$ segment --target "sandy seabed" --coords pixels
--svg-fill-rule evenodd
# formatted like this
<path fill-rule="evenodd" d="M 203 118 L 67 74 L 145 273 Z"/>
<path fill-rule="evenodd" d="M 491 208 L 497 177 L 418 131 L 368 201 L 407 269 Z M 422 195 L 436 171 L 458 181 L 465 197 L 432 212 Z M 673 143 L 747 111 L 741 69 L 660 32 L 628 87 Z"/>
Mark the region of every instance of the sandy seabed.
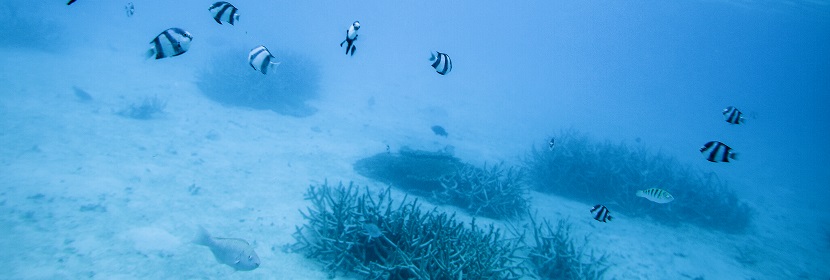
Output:
<path fill-rule="evenodd" d="M 3 71 L 0 98 L 0 255 L 0 279 L 326 279 L 320 264 L 299 254 L 283 252 L 284 245 L 292 243 L 295 227 L 304 223 L 299 211 L 310 205 L 302 198 L 310 184 L 350 182 L 378 190 L 385 187 L 353 172 L 352 163 L 361 158 L 406 145 L 430 150 L 452 144 L 461 158 L 475 164 L 496 160 L 515 161 L 521 150 L 503 150 L 512 139 L 481 135 L 481 124 L 455 125 L 448 138 L 437 137 L 429 131 L 430 119 L 421 117 L 436 110 L 427 100 L 413 98 L 402 103 L 388 103 L 372 85 L 363 85 L 363 95 L 332 94 L 333 89 L 323 86 L 324 95 L 312 104 L 320 110 L 308 118 L 284 117 L 273 112 L 224 107 L 203 97 L 193 82 L 193 73 L 159 73 L 147 62 L 129 68 L 116 61 L 96 61 L 87 57 L 9 50 L 2 58 Z M 754 204 L 758 212 L 754 227 L 748 234 L 732 235 L 685 226 L 673 228 L 615 214 L 615 221 L 605 224 L 590 219 L 589 205 L 533 192 L 532 204 L 542 218 L 571 220 L 575 238 L 597 252 L 606 252 L 612 265 L 606 279 L 828 279 L 827 243 L 817 234 L 793 232 L 800 216 L 775 213 L 802 213 L 769 205 Z M 201 224 L 216 236 L 241 238 L 252 242 L 263 264 L 256 270 L 240 273 L 216 261 L 207 248 L 190 243 Z M 164 113 L 149 121 L 124 118 L 115 112 L 152 95 L 168 102 Z M 94 99 L 84 102 L 73 95 L 73 86 L 87 91 Z M 377 118 L 398 111 L 413 118 Z M 393 196 L 400 200 L 402 192 L 393 188 Z M 34 64 L 29 61 L 50 61 L 46 64 Z M 447 211 L 458 211 L 452 207 L 440 207 Z M 517 146 L 530 148 L 529 141 Z M 462 219 L 471 218 L 459 211 Z"/>

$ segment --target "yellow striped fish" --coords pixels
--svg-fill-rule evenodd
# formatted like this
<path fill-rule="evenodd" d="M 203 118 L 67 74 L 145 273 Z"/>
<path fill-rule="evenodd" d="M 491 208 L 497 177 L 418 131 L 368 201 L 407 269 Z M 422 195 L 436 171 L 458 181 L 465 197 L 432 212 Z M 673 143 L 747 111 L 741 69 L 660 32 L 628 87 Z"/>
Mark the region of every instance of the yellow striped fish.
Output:
<path fill-rule="evenodd" d="M 666 203 L 670 202 L 674 200 L 674 198 L 671 194 L 664 190 L 657 188 L 648 188 L 650 189 L 640 190 L 636 191 L 636 196 L 645 198 L 653 202 L 660 203 Z"/>

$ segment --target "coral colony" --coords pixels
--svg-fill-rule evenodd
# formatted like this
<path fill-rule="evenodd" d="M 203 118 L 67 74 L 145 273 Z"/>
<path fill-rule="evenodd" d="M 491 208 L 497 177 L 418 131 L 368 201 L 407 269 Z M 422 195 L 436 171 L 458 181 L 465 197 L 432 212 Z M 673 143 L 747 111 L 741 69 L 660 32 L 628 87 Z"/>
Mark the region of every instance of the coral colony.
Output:
<path fill-rule="evenodd" d="M 609 142 L 595 142 L 585 135 L 572 130 L 563 132 L 557 138 L 556 150 L 540 149 L 534 148 L 525 160 L 525 170 L 532 188 L 540 192 L 555 194 L 592 204 L 601 201 L 610 208 L 630 216 L 648 216 L 659 222 L 670 225 L 691 224 L 701 227 L 736 233 L 745 231 L 750 225 L 753 211 L 746 203 L 739 201 L 736 194 L 713 173 L 705 173 L 697 172 L 664 155 L 653 154 L 642 148 L 630 147 L 624 144 L 613 144 Z M 659 186 L 666 189 L 676 198 L 670 203 L 671 207 L 653 203 L 636 196 L 637 191 L 652 186 Z"/>
<path fill-rule="evenodd" d="M 294 236 L 297 242 L 289 246 L 291 250 L 319 260 L 332 278 L 339 272 L 345 275 L 354 274 L 370 279 L 517 279 L 532 275 L 553 279 L 600 279 L 609 266 L 604 255 L 597 257 L 582 246 L 577 246 L 569 236 L 570 225 L 565 221 L 560 221 L 555 231 L 547 221 L 538 226 L 532 216 L 533 239 L 529 240 L 524 233 L 504 233 L 493 226 L 480 226 L 474 220 L 468 224 L 457 221 L 454 216 L 437 210 L 423 211 L 417 199 L 394 202 L 390 199 L 390 187 L 374 196 L 370 191 L 360 192 L 360 188 L 351 184 L 332 187 L 327 182 L 317 186 L 310 186 L 305 198 L 313 204 L 302 213 L 307 223 L 296 229 Z"/>
<path fill-rule="evenodd" d="M 454 205 L 462 208 L 473 215 L 480 215 L 497 219 L 514 218 L 526 213 L 529 207 L 527 196 L 527 188 L 524 183 L 522 174 L 514 168 L 506 168 L 501 164 L 480 168 L 462 162 L 447 151 L 428 152 L 404 147 L 397 153 L 380 153 L 355 163 L 354 168 L 361 175 L 404 189 L 409 192 L 429 197 L 437 203 Z"/>

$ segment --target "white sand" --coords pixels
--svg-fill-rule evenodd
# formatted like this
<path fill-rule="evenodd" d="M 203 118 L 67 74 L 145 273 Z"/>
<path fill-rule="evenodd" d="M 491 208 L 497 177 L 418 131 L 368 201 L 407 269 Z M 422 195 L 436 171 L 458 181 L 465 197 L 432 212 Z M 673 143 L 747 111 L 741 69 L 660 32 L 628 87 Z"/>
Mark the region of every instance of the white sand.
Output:
<path fill-rule="evenodd" d="M 192 73 L 182 71 L 173 61 L 161 66 L 146 62 L 107 60 L 95 56 L 33 53 L 10 50 L 1 58 L 0 65 L 13 66 L 0 76 L 3 87 L 0 96 L 0 254 L 0 278 L 9 279 L 325 279 L 326 275 L 317 262 L 280 250 L 293 240 L 294 227 L 304 222 L 298 211 L 310 205 L 302 198 L 310 183 L 351 181 L 377 189 L 383 188 L 351 170 L 354 161 L 385 150 L 385 144 L 396 150 L 405 144 L 430 150 L 453 144 L 458 156 L 475 164 L 505 160 L 513 163 L 532 143 L 491 132 L 487 127 L 510 127 L 507 123 L 464 125 L 463 111 L 429 101 L 430 96 L 400 94 L 405 102 L 393 102 L 392 92 L 405 90 L 381 83 L 377 85 L 352 85 L 346 90 L 326 86 L 322 97 L 313 102 L 320 112 L 308 118 L 285 117 L 272 112 L 223 107 L 204 98 L 192 82 Z M 570 218 L 576 239 L 586 239 L 591 249 L 609 254 L 612 266 L 607 279 L 797 279 L 826 279 L 829 275 L 826 241 L 815 231 L 794 232 L 805 223 L 790 209 L 754 204 L 759 211 L 753 232 L 743 235 L 731 235 L 685 226 L 673 229 L 615 213 L 616 220 L 605 224 L 591 220 L 588 205 L 533 192 L 533 204 L 543 219 Z M 207 248 L 190 243 L 201 224 L 216 236 L 244 238 L 254 243 L 263 265 L 251 272 L 236 272 L 215 260 Z M 125 118 L 113 113 L 149 94 L 168 101 L 166 113 L 154 120 L 144 121 Z M 433 123 L 454 121 L 448 138 L 437 137 L 428 130 Z M 88 91 L 95 99 L 88 103 L 78 102 L 72 93 L 72 85 Z M 743 264 L 736 260 L 737 248 L 746 248 L 755 264 Z M 27 61 L 50 61 L 50 68 Z M 369 97 L 375 97 L 375 106 L 368 105 Z"/>

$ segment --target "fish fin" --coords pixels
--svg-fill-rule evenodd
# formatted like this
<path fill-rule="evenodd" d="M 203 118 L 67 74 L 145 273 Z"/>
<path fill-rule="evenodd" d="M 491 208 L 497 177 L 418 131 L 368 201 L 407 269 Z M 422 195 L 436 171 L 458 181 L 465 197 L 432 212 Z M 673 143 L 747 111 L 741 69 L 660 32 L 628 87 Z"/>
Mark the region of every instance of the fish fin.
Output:
<path fill-rule="evenodd" d="M 739 124 L 745 124 L 747 119 L 743 117 L 740 117 L 738 121 Z"/>
<path fill-rule="evenodd" d="M 72 0 L 68 1 L 67 5 L 70 5 L 76 1 L 77 0 Z"/>
<path fill-rule="evenodd" d="M 213 243 L 212 242 L 211 237 L 207 230 L 202 226 L 199 226 L 199 231 L 196 238 L 194 238 L 193 243 L 200 245 L 209 246 Z"/>
<path fill-rule="evenodd" d="M 737 160 L 738 158 L 738 154 L 733 152 L 729 154 L 729 158 L 732 159 L 733 159 Z"/>
<path fill-rule="evenodd" d="M 154 48 L 152 47 L 145 52 L 145 59 L 149 59 L 155 56 L 156 54 L 156 52 Z"/>
<path fill-rule="evenodd" d="M 350 56 L 353 56 L 356 49 L 356 46 L 354 45 L 352 45 L 351 50 Z"/>
<path fill-rule="evenodd" d="M 609 216 L 606 217 L 607 222 L 608 221 L 612 221 L 613 217 L 609 215 Z"/>

